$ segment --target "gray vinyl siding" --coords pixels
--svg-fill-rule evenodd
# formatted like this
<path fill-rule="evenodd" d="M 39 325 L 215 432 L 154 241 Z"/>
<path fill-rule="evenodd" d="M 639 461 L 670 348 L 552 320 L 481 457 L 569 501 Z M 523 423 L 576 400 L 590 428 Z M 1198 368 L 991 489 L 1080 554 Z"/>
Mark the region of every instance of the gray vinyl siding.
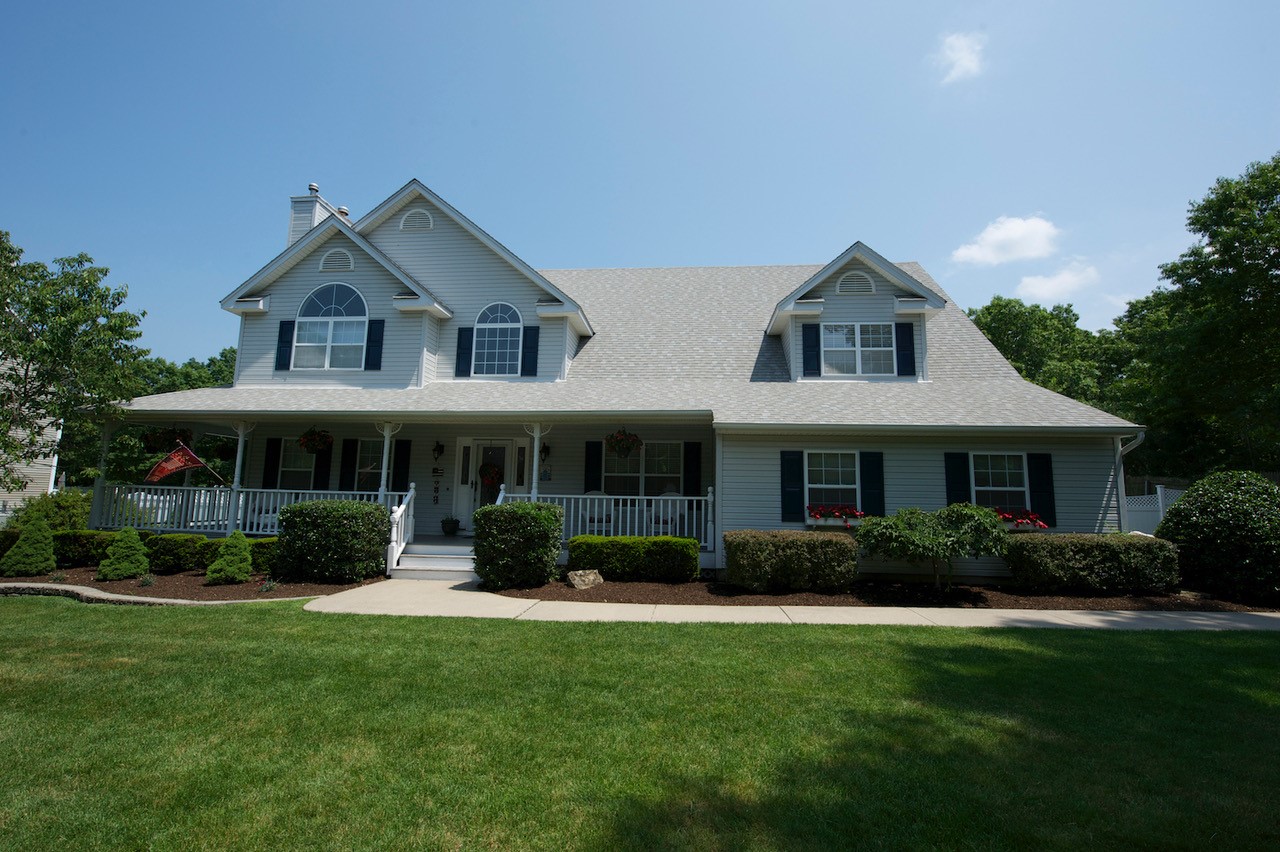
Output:
<path fill-rule="evenodd" d="M 1030 438 L 893 440 L 884 438 L 832 437 L 749 437 L 726 435 L 723 439 L 723 455 L 721 521 L 723 530 L 805 528 L 803 523 L 785 523 L 780 520 L 780 451 L 787 450 L 839 449 L 883 452 L 886 511 L 889 515 L 906 506 L 935 510 L 945 505 L 946 492 L 944 462 L 945 452 L 1047 452 L 1052 454 L 1057 521 L 1056 532 L 1111 532 L 1118 529 L 1113 445 L 1109 439 L 1038 441 Z M 999 561 L 985 560 L 969 565 L 968 574 L 1001 576 L 1008 571 Z M 905 571 L 905 566 L 880 566 Z"/>
<path fill-rule="evenodd" d="M 393 296 L 406 289 L 397 279 L 345 236 L 336 234 L 285 273 L 264 291 L 271 297 L 267 314 L 243 316 L 237 385 L 296 384 L 360 387 L 418 387 L 422 365 L 423 328 L 424 316 L 418 312 L 401 312 L 394 307 Z M 316 287 L 336 281 L 354 286 L 366 300 L 370 319 L 383 319 L 385 323 L 382 363 L 379 371 L 274 370 L 279 322 L 295 319 L 302 302 Z M 353 256 L 354 270 L 339 272 L 319 272 L 319 263 L 325 252 L 333 248 L 344 248 Z"/>
<path fill-rule="evenodd" d="M 782 348 L 790 376 L 793 381 L 800 375 L 801 367 L 800 354 L 793 349 L 793 339 L 796 335 L 792 333 L 795 323 L 794 318 L 785 324 L 780 335 Z"/>
<path fill-rule="evenodd" d="M 555 380 L 561 375 L 565 356 L 564 321 L 560 319 L 540 321 L 536 312 L 536 302 L 548 294 L 433 205 L 419 198 L 397 211 L 365 236 L 416 280 L 420 281 L 453 311 L 453 319 L 441 322 L 434 376 L 427 379 L 447 381 L 454 378 L 458 328 L 473 326 L 480 311 L 494 302 L 508 302 L 520 312 L 524 325 L 540 325 L 538 380 Z M 433 227 L 430 231 L 400 231 L 400 222 L 406 212 L 415 208 L 425 209 L 432 215 Z"/>

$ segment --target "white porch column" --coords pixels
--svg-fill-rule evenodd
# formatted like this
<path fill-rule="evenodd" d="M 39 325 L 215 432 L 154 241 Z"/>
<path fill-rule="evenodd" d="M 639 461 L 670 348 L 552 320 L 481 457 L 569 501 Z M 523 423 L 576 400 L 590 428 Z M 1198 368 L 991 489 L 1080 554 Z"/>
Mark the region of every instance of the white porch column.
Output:
<path fill-rule="evenodd" d="M 255 428 L 256 424 L 244 421 L 240 421 L 233 424 L 237 434 L 237 448 L 233 479 L 231 490 L 227 528 L 228 535 L 237 529 L 239 524 L 239 502 L 245 449 L 248 434 Z"/>
<path fill-rule="evenodd" d="M 539 496 L 539 488 L 542 439 L 545 434 L 549 434 L 552 428 L 549 424 L 544 430 L 542 423 L 524 424 L 525 432 L 532 436 L 532 481 L 530 493 L 531 501 L 536 502 Z"/>
<path fill-rule="evenodd" d="M 97 474 L 94 479 L 90 521 L 90 528 L 98 529 L 102 523 L 105 497 L 106 470 L 111 440 L 117 424 L 107 421 L 103 425 Z"/>
<path fill-rule="evenodd" d="M 383 443 L 379 492 L 379 502 L 385 506 L 387 502 L 386 498 L 389 475 L 389 466 L 392 436 L 402 428 L 402 424 L 385 422 L 379 423 L 376 427 L 383 437 Z"/>

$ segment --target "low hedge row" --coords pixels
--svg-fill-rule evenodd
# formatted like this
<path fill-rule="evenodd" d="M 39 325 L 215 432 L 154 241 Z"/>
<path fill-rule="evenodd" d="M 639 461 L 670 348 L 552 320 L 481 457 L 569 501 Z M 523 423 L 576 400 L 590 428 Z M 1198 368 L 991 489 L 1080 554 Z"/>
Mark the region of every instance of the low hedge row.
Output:
<path fill-rule="evenodd" d="M 1175 588 L 1179 582 L 1177 547 L 1162 539 L 1126 534 L 1084 534 L 1066 533 L 1049 535 L 1011 535 L 1005 559 L 1015 582 L 1022 587 L 1039 591 L 1071 591 L 1125 593 L 1160 592 Z"/>
<path fill-rule="evenodd" d="M 854 538 L 847 533 L 792 530 L 738 530 L 724 532 L 725 581 L 758 592 L 821 591 L 847 591 L 856 578 L 858 567 L 858 547 Z"/>
<path fill-rule="evenodd" d="M 650 537 L 579 535 L 568 540 L 569 570 L 598 570 L 604 580 L 617 581 L 685 582 L 697 579 L 699 572 L 699 545 L 695 539 L 666 536 Z"/>
<path fill-rule="evenodd" d="M 564 513 L 562 507 L 556 504 L 517 502 L 480 507 L 473 515 L 475 534 L 473 546 L 474 556 L 474 569 L 488 589 L 497 590 L 513 587 L 536 587 L 557 579 L 561 573 L 557 562 L 560 555 Z"/>
<path fill-rule="evenodd" d="M 218 559 L 220 548 L 225 539 L 221 537 L 213 538 L 197 534 L 157 534 L 141 529 L 138 534 L 146 547 L 151 572 L 155 574 L 171 574 L 195 570 L 204 571 Z M 54 553 L 58 569 L 85 567 L 98 567 L 107 556 L 107 550 L 118 538 L 119 532 L 104 530 L 73 530 L 52 532 Z M 248 539 L 255 573 L 274 575 L 278 539 L 274 537 Z M 0 557 L 17 542 L 19 530 L 0 530 Z"/>

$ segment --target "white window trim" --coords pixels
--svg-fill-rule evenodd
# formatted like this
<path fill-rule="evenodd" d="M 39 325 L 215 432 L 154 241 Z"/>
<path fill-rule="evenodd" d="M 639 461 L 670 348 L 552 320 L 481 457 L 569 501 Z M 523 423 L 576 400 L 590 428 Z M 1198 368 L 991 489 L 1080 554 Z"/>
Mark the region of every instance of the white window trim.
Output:
<path fill-rule="evenodd" d="M 980 488 L 984 491 L 1013 491 L 1022 490 L 1024 494 L 1024 508 L 1029 512 L 1031 506 L 1029 477 L 1026 452 L 991 450 L 981 452 L 973 451 L 969 453 L 970 493 L 970 502 L 974 505 L 980 505 L 977 501 L 977 493 L 979 488 L 976 484 L 976 469 L 974 459 L 977 455 L 990 456 L 998 455 L 1008 457 L 1017 456 L 1021 458 L 1022 466 L 1022 476 L 1024 484 L 1021 489 L 1014 487 L 1003 487 L 999 488 L 987 486 Z M 1006 509 L 1015 509 L 1019 507 L 1000 507 Z"/>
<path fill-rule="evenodd" d="M 335 248 L 326 252 L 322 257 L 318 268 L 322 272 L 350 271 L 354 269 L 354 261 L 351 253 L 341 248 Z M 347 262 L 345 267 L 341 269 L 326 269 L 326 264 L 330 255 L 340 254 L 345 256 Z"/>
<path fill-rule="evenodd" d="M 378 438 L 357 438 L 356 468 L 353 483 L 354 491 L 378 491 L 381 484 L 382 472 L 381 468 L 382 462 L 383 438 Z M 359 488 L 361 471 L 359 463 L 367 445 L 374 447 L 375 468 L 369 473 L 376 474 L 377 480 L 372 489 L 363 489 Z M 389 467 L 394 465 L 393 459 L 388 458 Z M 394 441 L 391 447 L 391 455 L 394 455 Z M 390 477 L 388 473 L 388 487 L 390 484 Z"/>
<path fill-rule="evenodd" d="M 341 281 L 331 281 L 316 287 L 304 297 L 295 317 L 294 336 L 291 353 L 291 369 L 340 372 L 356 372 L 363 371 L 367 349 L 369 316 L 368 303 L 359 289 L 352 285 Z M 305 317 L 301 315 L 302 308 L 310 297 L 319 290 L 332 285 L 338 285 L 350 288 L 360 299 L 365 312 L 363 317 Z M 357 321 L 364 322 L 364 334 L 361 343 L 360 365 L 355 367 L 329 367 L 332 347 L 333 327 L 334 321 Z M 323 367 L 310 367 L 297 365 L 297 351 L 300 322 L 325 322 L 329 322 L 325 346 L 325 362 Z M 302 346 L 319 346 L 320 344 L 304 344 Z"/>
<path fill-rule="evenodd" d="M 861 484 L 863 480 L 861 469 L 861 451 L 847 448 L 817 448 L 812 450 L 806 449 L 803 456 L 805 513 L 808 518 L 808 506 L 824 504 L 814 504 L 810 499 L 809 464 L 809 457 L 811 453 L 846 453 L 855 455 L 855 488 L 856 498 L 855 505 L 858 511 L 862 511 L 861 506 Z M 833 486 L 821 484 L 817 484 L 812 487 L 823 488 L 846 488 L 850 486 Z"/>
<path fill-rule="evenodd" d="M 837 322 L 821 323 L 819 329 L 819 339 L 820 375 L 825 378 L 848 378 L 852 377 L 887 378 L 897 376 L 897 335 L 895 322 Z M 863 348 L 861 342 L 861 329 L 865 326 L 885 326 L 890 326 L 891 356 L 891 371 L 884 373 L 865 373 L 862 368 Z M 830 351 L 855 352 L 857 372 L 853 374 L 841 373 L 827 373 L 825 354 L 828 349 L 825 342 L 825 329 L 830 326 L 851 326 L 855 326 L 855 347 L 834 348 Z M 884 348 L 876 348 L 872 351 L 883 352 Z"/>
<path fill-rule="evenodd" d="M 471 362 L 471 378 L 487 379 L 519 377 L 523 371 L 524 330 L 523 315 L 512 303 L 503 301 L 497 301 L 487 305 L 477 312 L 476 316 L 477 320 L 473 326 Z M 517 340 L 516 367 L 514 372 L 508 373 L 477 373 L 476 362 L 478 352 L 479 332 L 481 327 L 488 328 L 516 328 L 520 331 Z M 518 323 L 480 323 L 479 319 L 487 310 L 496 305 L 506 305 L 517 314 Z"/>
<path fill-rule="evenodd" d="M 605 467 L 610 454 L 607 446 L 602 446 L 601 475 L 601 485 L 603 490 L 604 480 L 609 477 L 633 477 L 638 479 L 638 493 L 634 495 L 614 495 L 610 492 L 610 496 L 635 497 L 639 499 L 650 497 L 656 497 L 662 495 L 645 495 L 646 478 L 652 476 L 653 478 L 672 479 L 672 474 L 653 475 L 647 474 L 646 469 L 647 460 L 646 449 L 651 444 L 672 444 L 678 446 L 679 456 L 679 471 L 674 476 L 678 482 L 677 490 L 683 497 L 684 491 L 684 442 L 679 440 L 652 440 L 642 445 L 639 451 L 640 470 L 636 473 L 609 473 Z"/>
<path fill-rule="evenodd" d="M 276 473 L 277 488 L 281 490 L 298 491 L 309 491 L 314 490 L 315 472 L 315 454 L 306 453 L 311 465 L 308 471 L 308 483 L 306 489 L 286 489 L 283 484 L 283 480 L 285 471 L 300 472 L 304 468 L 285 468 L 283 464 L 286 458 L 285 452 L 281 451 Z M 298 436 L 282 438 L 282 443 L 297 447 Z"/>

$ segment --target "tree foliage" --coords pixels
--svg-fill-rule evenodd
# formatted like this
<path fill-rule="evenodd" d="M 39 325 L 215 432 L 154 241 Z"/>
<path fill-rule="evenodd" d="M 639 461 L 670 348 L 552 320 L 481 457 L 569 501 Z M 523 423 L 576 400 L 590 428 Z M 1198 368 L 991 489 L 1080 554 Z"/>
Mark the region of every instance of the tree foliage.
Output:
<path fill-rule="evenodd" d="M 86 254 L 56 260 L 53 270 L 40 262 L 22 262 L 22 250 L 13 244 L 8 233 L 0 230 L 0 345 L 0 487 L 16 491 L 23 486 L 17 467 L 53 453 L 57 436 L 51 426 L 84 417 L 105 418 L 119 400 L 130 397 L 134 386 L 134 365 L 146 352 L 131 343 L 141 335 L 138 326 L 141 316 L 122 309 L 128 291 L 103 284 L 109 270 L 94 265 Z"/>
<path fill-rule="evenodd" d="M 1049 309 L 998 295 L 982 308 L 969 310 L 968 315 L 1023 377 L 1037 384 L 1076 399 L 1093 404 L 1100 402 L 1099 369 L 1096 339 L 1091 333 L 1078 327 L 1079 316 L 1071 305 L 1056 305 Z"/>

